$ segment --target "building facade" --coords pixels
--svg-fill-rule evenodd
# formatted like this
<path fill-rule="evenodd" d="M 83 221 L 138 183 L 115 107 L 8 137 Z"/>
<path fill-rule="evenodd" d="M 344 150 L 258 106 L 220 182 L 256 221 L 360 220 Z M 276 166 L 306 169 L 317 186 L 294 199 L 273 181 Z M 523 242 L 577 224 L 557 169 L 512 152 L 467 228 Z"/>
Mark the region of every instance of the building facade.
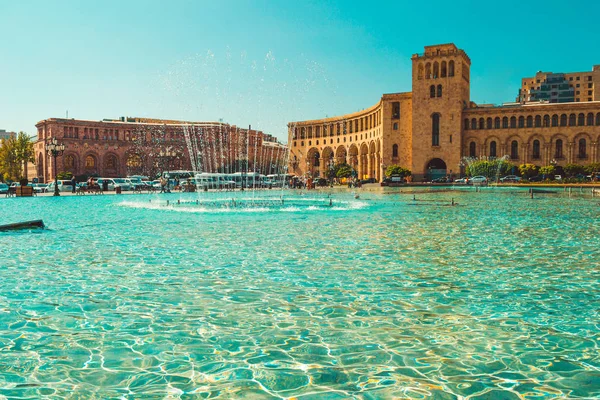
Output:
<path fill-rule="evenodd" d="M 54 160 L 46 154 L 45 143 L 53 137 L 65 145 L 64 154 L 57 159 L 57 173 L 69 172 L 82 179 L 87 176 L 120 177 L 131 175 L 144 175 L 153 178 L 164 171 L 177 170 L 192 170 L 206 172 L 223 172 L 254 171 L 265 174 L 277 173 L 286 166 L 287 147 L 277 142 L 274 137 L 255 130 L 242 128 L 219 122 L 192 122 L 139 118 L 127 118 L 97 121 L 51 118 L 37 122 L 38 139 L 35 143 L 36 167 L 37 177 L 40 182 L 48 182 L 54 179 Z"/>
<path fill-rule="evenodd" d="M 425 46 L 425 53 L 412 55 L 412 92 L 384 94 L 376 105 L 360 112 L 331 118 L 288 123 L 288 133 L 290 150 L 289 171 L 297 175 L 325 176 L 328 168 L 337 163 L 348 163 L 355 169 L 361 179 L 374 178 L 380 182 L 388 165 L 398 164 L 411 170 L 414 180 L 446 175 L 457 175 L 463 171 L 465 157 L 507 157 L 515 164 L 531 163 L 541 166 L 552 163 L 561 166 L 570 163 L 586 164 L 600 161 L 598 144 L 600 139 L 600 105 L 599 96 L 567 102 L 550 102 L 552 91 L 547 100 L 531 102 L 527 99 L 498 106 L 478 105 L 470 100 L 470 75 L 471 61 L 465 51 L 457 48 L 454 44 Z M 567 82 L 585 82 L 592 85 L 592 94 L 600 66 L 595 66 L 592 72 L 575 74 L 547 74 L 539 79 L 542 91 L 542 80 L 552 88 L 553 79 L 565 78 Z"/>
<path fill-rule="evenodd" d="M 0 141 L 3 139 L 7 140 L 8 139 L 12 137 L 16 137 L 16 133 L 14 132 L 7 132 L 6 130 L 2 129 L 0 129 Z"/>

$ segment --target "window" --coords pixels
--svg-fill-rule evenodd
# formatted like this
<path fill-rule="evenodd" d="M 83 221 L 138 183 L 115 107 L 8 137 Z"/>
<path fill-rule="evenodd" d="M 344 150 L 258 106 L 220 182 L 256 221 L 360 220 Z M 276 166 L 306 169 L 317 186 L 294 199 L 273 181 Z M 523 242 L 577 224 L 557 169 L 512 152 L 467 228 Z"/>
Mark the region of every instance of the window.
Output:
<path fill-rule="evenodd" d="M 526 119 L 522 116 L 520 116 L 518 120 L 518 127 L 520 128 L 524 128 L 525 120 Z"/>
<path fill-rule="evenodd" d="M 393 102 L 392 105 L 392 119 L 399 119 L 400 117 L 400 103 L 398 102 Z"/>
<path fill-rule="evenodd" d="M 476 157 L 476 143 L 474 142 L 470 142 L 469 147 L 469 156 L 472 157 Z"/>
<path fill-rule="evenodd" d="M 442 97 L 442 86 L 441 84 L 437 86 L 437 97 Z"/>
<path fill-rule="evenodd" d="M 515 140 L 514 139 L 511 143 L 511 159 L 516 160 L 519 158 L 518 155 L 518 142 Z"/>
<path fill-rule="evenodd" d="M 576 80 L 579 81 L 580 79 L 579 75 L 578 77 L 577 75 Z"/>
<path fill-rule="evenodd" d="M 557 127 L 558 125 L 558 115 L 554 114 L 552 117 L 552 127 Z"/>
<path fill-rule="evenodd" d="M 587 80 L 590 81 L 592 81 L 592 76 L 587 76 Z"/>
<path fill-rule="evenodd" d="M 582 113 L 581 112 L 578 116 L 578 126 L 582 126 L 585 125 L 585 115 Z"/>
<path fill-rule="evenodd" d="M 430 88 L 430 98 L 435 98 L 436 96 L 436 90 L 435 85 L 431 85 Z"/>
<path fill-rule="evenodd" d="M 576 115 L 574 114 L 570 114 L 569 117 L 569 126 L 575 126 L 576 124 Z"/>
<path fill-rule="evenodd" d="M 446 77 L 447 75 L 447 65 L 446 61 L 442 61 L 441 66 L 441 77 Z"/>
<path fill-rule="evenodd" d="M 74 157 L 71 155 L 66 155 L 64 159 L 64 165 L 66 169 L 73 169 L 74 165 Z"/>
<path fill-rule="evenodd" d="M 480 118 L 479 121 L 479 129 L 485 129 L 485 122 L 484 118 Z"/>
<path fill-rule="evenodd" d="M 496 129 L 500 129 L 500 118 L 498 117 L 496 117 L 494 121 L 494 128 Z"/>
<path fill-rule="evenodd" d="M 540 115 L 536 115 L 535 118 L 535 127 L 541 127 L 541 117 Z"/>
<path fill-rule="evenodd" d="M 592 91 L 590 89 L 587 94 L 590 96 L 592 95 Z"/>
<path fill-rule="evenodd" d="M 561 114 L 560 121 L 560 126 L 567 126 L 567 115 L 565 114 Z"/>
<path fill-rule="evenodd" d="M 436 113 L 432 115 L 432 146 L 439 146 L 440 123 L 440 114 Z"/>
<path fill-rule="evenodd" d="M 593 126 L 594 124 L 594 117 L 593 113 L 588 113 L 587 118 L 587 125 L 589 126 Z"/>
<path fill-rule="evenodd" d="M 591 83 L 589 83 L 588 86 L 588 88 L 593 88 L 593 84 Z"/>
<path fill-rule="evenodd" d="M 392 147 L 392 156 L 393 158 L 397 158 L 398 156 L 398 145 L 396 144 L 395 143 Z"/>
<path fill-rule="evenodd" d="M 95 163 L 96 165 L 95 159 L 93 156 L 89 155 L 85 158 L 85 167 L 86 169 L 90 169 L 95 168 Z"/>
<path fill-rule="evenodd" d="M 488 129 L 492 129 L 493 125 L 492 118 L 487 118 L 486 123 L 486 128 Z"/>
<path fill-rule="evenodd" d="M 418 66 L 418 74 L 417 78 L 418 80 L 422 80 L 423 79 L 424 69 L 423 65 L 421 62 Z"/>
<path fill-rule="evenodd" d="M 545 127 L 549 127 L 550 125 L 550 117 L 549 115 L 545 115 L 543 118 L 543 126 Z"/>
<path fill-rule="evenodd" d="M 534 140 L 533 145 L 532 159 L 540 159 L 540 141 L 538 140 Z"/>
<path fill-rule="evenodd" d="M 579 148 L 578 157 L 581 159 L 585 159 L 586 157 L 586 139 L 583 139 L 583 138 L 579 140 Z"/>
<path fill-rule="evenodd" d="M 464 120 L 464 130 L 469 130 L 469 120 L 470 119 L 466 118 Z"/>
<path fill-rule="evenodd" d="M 492 141 L 490 144 L 490 151 L 489 153 L 490 157 L 496 157 L 497 155 L 497 145 L 495 141 Z"/>
<path fill-rule="evenodd" d="M 503 117 L 502 122 L 502 127 L 504 128 L 508 128 L 509 126 L 508 121 L 508 117 Z"/>
<path fill-rule="evenodd" d="M 600 126 L 600 113 L 597 113 L 596 116 L 596 126 Z"/>
<path fill-rule="evenodd" d="M 425 78 L 427 79 L 431 79 L 431 65 L 430 63 L 426 63 L 425 68 Z"/>
<path fill-rule="evenodd" d="M 471 121 L 471 129 L 476 130 L 477 128 L 477 121 L 474 117 Z"/>
<path fill-rule="evenodd" d="M 393 130 L 398 130 L 398 124 L 396 121 L 393 125 Z"/>
<path fill-rule="evenodd" d="M 563 142 L 561 139 L 557 139 L 555 143 L 555 158 L 560 159 L 564 158 L 563 157 Z"/>
<path fill-rule="evenodd" d="M 433 78 L 436 79 L 439 77 L 439 65 L 437 61 L 433 63 Z"/>
<path fill-rule="evenodd" d="M 448 64 L 448 77 L 453 77 L 454 75 L 454 62 L 452 59 Z"/>
<path fill-rule="evenodd" d="M 527 116 L 526 120 L 527 126 L 528 128 L 533 127 L 533 117 L 531 116 Z"/>

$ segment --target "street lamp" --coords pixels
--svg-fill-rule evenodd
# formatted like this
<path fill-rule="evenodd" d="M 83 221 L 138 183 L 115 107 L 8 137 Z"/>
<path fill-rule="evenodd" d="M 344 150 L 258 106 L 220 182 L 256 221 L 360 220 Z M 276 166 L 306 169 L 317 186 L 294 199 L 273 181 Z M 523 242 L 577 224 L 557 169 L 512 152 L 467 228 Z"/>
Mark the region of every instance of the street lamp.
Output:
<path fill-rule="evenodd" d="M 65 148 L 64 144 L 59 144 L 54 136 L 46 143 L 45 147 L 48 155 L 54 158 L 54 176 L 55 180 L 54 191 L 54 196 L 60 196 L 57 181 L 57 157 L 63 154 Z"/>

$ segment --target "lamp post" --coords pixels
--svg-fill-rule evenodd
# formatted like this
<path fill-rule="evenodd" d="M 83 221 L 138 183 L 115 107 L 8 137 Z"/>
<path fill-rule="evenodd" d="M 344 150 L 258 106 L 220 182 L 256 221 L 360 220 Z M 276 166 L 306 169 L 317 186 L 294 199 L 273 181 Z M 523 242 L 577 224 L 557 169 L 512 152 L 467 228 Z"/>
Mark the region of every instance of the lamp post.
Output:
<path fill-rule="evenodd" d="M 63 154 L 65 147 L 63 143 L 59 144 L 54 136 L 46 143 L 45 147 L 48 155 L 54 158 L 54 179 L 55 183 L 54 188 L 54 196 L 60 196 L 57 181 L 57 157 Z"/>

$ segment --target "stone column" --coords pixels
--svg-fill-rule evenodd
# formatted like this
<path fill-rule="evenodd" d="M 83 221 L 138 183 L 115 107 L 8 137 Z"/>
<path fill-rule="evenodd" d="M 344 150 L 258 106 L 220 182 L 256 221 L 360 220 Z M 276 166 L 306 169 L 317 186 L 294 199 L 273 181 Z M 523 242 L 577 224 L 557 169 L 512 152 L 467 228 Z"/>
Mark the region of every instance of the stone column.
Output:
<path fill-rule="evenodd" d="M 568 155 L 567 162 L 569 163 L 573 163 L 573 142 L 568 142 L 567 147 L 568 145 Z"/>
<path fill-rule="evenodd" d="M 319 167 L 320 177 L 325 177 L 326 175 L 326 161 L 322 155 L 321 153 L 321 157 L 319 160 Z"/>
<path fill-rule="evenodd" d="M 373 163 L 372 156 L 373 155 L 369 154 L 367 156 L 367 167 L 368 171 L 367 172 L 368 178 L 372 178 L 373 176 Z"/>
<path fill-rule="evenodd" d="M 523 153 L 522 160 L 521 164 L 526 164 L 527 162 L 528 153 L 529 149 L 529 145 L 528 143 L 523 145 L 523 149 L 522 151 Z"/>

